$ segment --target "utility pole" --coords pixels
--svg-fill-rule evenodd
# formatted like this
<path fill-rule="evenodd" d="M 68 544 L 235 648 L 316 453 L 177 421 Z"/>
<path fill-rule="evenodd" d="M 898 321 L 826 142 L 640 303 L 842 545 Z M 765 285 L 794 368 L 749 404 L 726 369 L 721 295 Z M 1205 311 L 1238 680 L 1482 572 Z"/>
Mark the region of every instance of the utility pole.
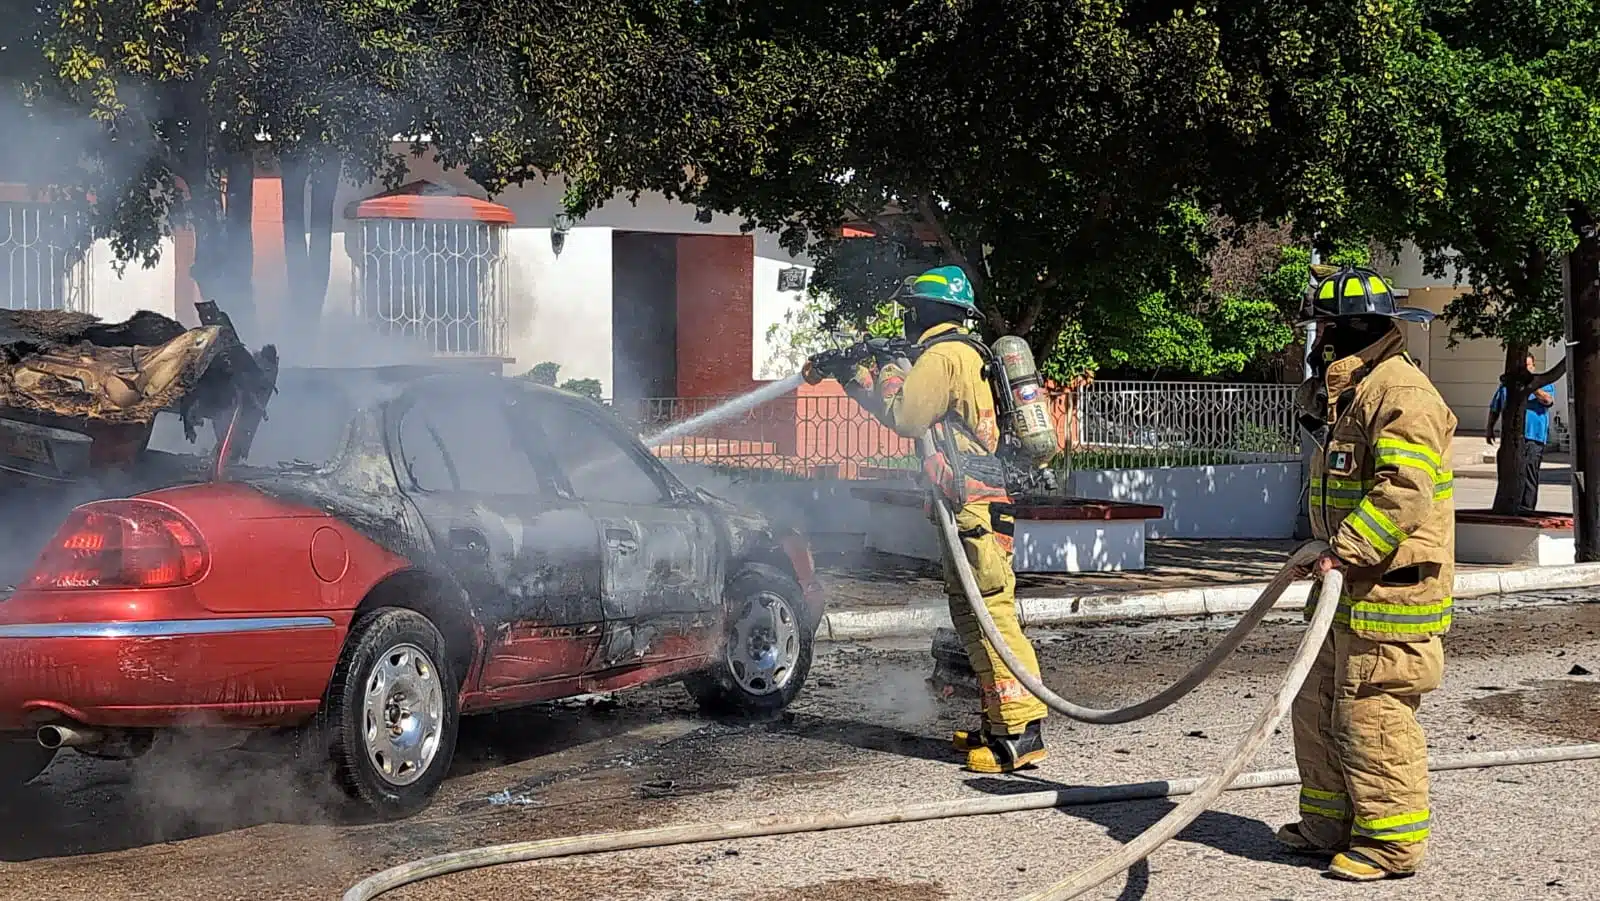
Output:
<path fill-rule="evenodd" d="M 1569 415 L 1571 423 L 1572 484 L 1576 555 L 1579 562 L 1600 562 L 1600 494 L 1590 482 L 1590 476 L 1600 476 L 1600 439 L 1595 430 L 1600 427 L 1600 240 L 1594 223 L 1586 223 L 1579 229 L 1580 243 L 1567 258 L 1563 268 L 1563 279 Z"/>

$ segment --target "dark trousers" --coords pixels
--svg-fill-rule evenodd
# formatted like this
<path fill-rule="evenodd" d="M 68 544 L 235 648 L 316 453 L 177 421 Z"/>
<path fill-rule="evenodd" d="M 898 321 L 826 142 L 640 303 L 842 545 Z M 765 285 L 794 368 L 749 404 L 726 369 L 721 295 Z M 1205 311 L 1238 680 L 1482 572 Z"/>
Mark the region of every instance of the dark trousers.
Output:
<path fill-rule="evenodd" d="M 1522 446 L 1519 493 L 1519 505 L 1518 514 L 1527 515 L 1537 511 L 1538 499 L 1542 461 L 1546 447 L 1545 443 L 1524 439 Z"/>

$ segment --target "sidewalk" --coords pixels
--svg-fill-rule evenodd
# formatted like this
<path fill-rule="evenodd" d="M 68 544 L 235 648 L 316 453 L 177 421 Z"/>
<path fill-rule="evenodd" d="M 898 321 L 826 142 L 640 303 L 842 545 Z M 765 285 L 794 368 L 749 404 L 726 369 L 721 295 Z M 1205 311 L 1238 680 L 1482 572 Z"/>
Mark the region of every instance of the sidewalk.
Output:
<path fill-rule="evenodd" d="M 1299 541 L 1186 541 L 1166 540 L 1147 543 L 1147 570 L 1141 572 L 1062 575 L 1019 574 L 1017 591 L 1022 622 L 1031 626 L 1126 619 L 1236 613 L 1248 608 Z M 928 635 L 950 623 L 939 566 L 918 560 L 865 553 L 850 558 L 818 559 L 819 573 L 828 594 L 828 611 L 818 639 L 835 641 Z M 1458 564 L 1455 597 L 1466 598 L 1522 591 L 1600 586 L 1600 564 L 1547 567 L 1495 567 Z M 1302 609 L 1311 583 L 1301 582 L 1287 590 L 1274 609 Z"/>

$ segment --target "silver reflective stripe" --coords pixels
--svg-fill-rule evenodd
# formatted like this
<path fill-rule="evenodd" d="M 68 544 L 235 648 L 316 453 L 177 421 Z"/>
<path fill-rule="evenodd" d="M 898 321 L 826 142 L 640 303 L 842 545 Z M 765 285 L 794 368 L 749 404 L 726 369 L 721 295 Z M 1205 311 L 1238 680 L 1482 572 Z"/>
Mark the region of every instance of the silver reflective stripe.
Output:
<path fill-rule="evenodd" d="M 1430 623 L 1439 621 L 1444 617 L 1449 615 L 1449 611 L 1420 614 L 1399 614 L 1383 612 L 1374 612 L 1357 609 L 1352 609 L 1351 614 L 1354 619 L 1366 621 L 1398 623 Z"/>
<path fill-rule="evenodd" d="M 1353 833 L 1368 838 L 1393 840 L 1420 833 L 1427 833 L 1430 829 L 1431 818 L 1383 829 L 1370 829 L 1357 825 L 1351 828 Z"/>
<path fill-rule="evenodd" d="M 43 638 L 111 638 L 132 637 L 143 638 L 212 635 L 250 632 L 329 628 L 335 624 L 331 618 L 318 616 L 247 618 L 198 620 L 169 620 L 126 622 L 88 622 L 0 625 L 0 639 Z"/>

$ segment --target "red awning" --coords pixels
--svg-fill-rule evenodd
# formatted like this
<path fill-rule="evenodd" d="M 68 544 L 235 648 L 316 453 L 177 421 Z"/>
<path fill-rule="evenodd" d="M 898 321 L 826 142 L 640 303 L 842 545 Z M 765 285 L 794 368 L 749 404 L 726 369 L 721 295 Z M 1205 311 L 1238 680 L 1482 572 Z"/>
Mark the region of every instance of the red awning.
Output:
<path fill-rule="evenodd" d="M 417 181 L 363 200 L 351 202 L 345 209 L 345 219 L 461 220 L 506 225 L 515 224 L 515 214 L 505 206 L 459 193 L 451 188 L 424 181 Z"/>

